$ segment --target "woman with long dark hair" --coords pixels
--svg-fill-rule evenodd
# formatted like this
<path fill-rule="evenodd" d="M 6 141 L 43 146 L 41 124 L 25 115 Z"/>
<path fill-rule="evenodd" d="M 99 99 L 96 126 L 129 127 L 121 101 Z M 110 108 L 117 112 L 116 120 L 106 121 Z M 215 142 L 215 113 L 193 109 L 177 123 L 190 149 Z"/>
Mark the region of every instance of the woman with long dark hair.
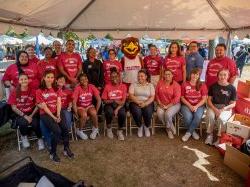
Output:
<path fill-rule="evenodd" d="M 18 78 L 21 73 L 26 73 L 29 79 L 29 86 L 30 86 L 35 89 L 39 87 L 38 73 L 38 69 L 36 64 L 35 63 L 31 63 L 29 62 L 29 58 L 27 52 L 23 51 L 19 51 L 17 55 L 16 62 L 16 63 L 9 66 L 8 67 L 5 72 L 2 80 L 4 83 L 5 87 L 10 88 L 11 88 L 12 91 L 18 84 Z"/>
<path fill-rule="evenodd" d="M 154 87 L 152 83 L 150 83 L 150 76 L 147 72 L 147 71 L 143 69 L 144 70 L 139 70 L 138 75 L 138 82 L 136 83 L 131 84 L 129 88 L 129 97 L 130 101 L 131 101 L 129 105 L 130 111 L 136 124 L 138 127 L 138 137 L 142 137 L 143 135 L 143 130 L 144 128 L 145 135 L 146 137 L 150 137 L 150 133 L 149 128 L 151 124 L 151 121 L 153 113 L 154 106 L 153 102 L 155 97 L 155 91 Z M 144 124 L 143 126 L 142 122 L 142 118 L 143 118 Z"/>
<path fill-rule="evenodd" d="M 196 68 L 194 68 L 190 73 L 190 81 L 188 81 L 182 84 L 182 94 L 181 98 L 182 104 L 181 111 L 182 115 L 183 113 L 184 123 L 188 129 L 186 133 L 182 138 L 182 139 L 185 143 L 191 136 L 196 140 L 200 139 L 198 134 L 197 134 L 195 130 L 199 125 L 203 115 L 205 107 L 205 105 L 207 97 L 207 89 L 206 85 L 200 82 L 200 69 Z"/>
<path fill-rule="evenodd" d="M 54 72 L 50 70 L 47 71 L 45 71 L 42 79 L 40 88 L 36 92 L 36 101 L 38 106 L 40 110 L 40 117 L 42 121 L 42 122 L 51 132 L 51 143 L 50 158 L 55 162 L 60 162 L 60 159 L 57 154 L 57 145 L 62 136 L 64 148 L 64 155 L 70 158 L 73 158 L 74 156 L 69 147 L 69 136 L 68 129 L 65 123 L 65 121 L 61 120 L 61 94 L 56 91 L 55 82 Z"/>
<path fill-rule="evenodd" d="M 169 69 L 173 72 L 174 76 L 173 79 L 180 84 L 186 81 L 186 70 L 185 59 L 181 54 L 181 50 L 180 45 L 176 42 L 172 42 L 169 47 L 168 55 L 166 56 L 162 67 L 163 67 L 163 71 L 165 69 Z"/>
<path fill-rule="evenodd" d="M 35 90 L 28 86 L 28 77 L 25 73 L 21 73 L 18 80 L 19 82 L 16 88 L 12 91 L 8 100 L 8 104 L 10 104 L 12 109 L 15 114 L 15 118 L 14 120 L 19 128 L 21 135 L 22 145 L 25 149 L 26 148 L 30 147 L 30 144 L 27 137 L 31 128 L 35 132 L 38 139 L 38 149 L 40 150 L 44 149 L 44 144 L 41 133 L 40 129 L 39 120 L 38 109 L 36 106 L 35 97 L 34 99 L 35 91 Z"/>

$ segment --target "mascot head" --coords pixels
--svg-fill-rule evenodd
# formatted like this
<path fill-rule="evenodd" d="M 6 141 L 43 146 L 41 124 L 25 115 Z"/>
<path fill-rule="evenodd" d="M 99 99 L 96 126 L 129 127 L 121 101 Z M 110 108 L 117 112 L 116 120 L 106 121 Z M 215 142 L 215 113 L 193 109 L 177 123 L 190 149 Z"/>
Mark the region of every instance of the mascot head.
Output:
<path fill-rule="evenodd" d="M 124 39 L 121 42 L 121 49 L 124 54 L 127 58 L 134 59 L 140 51 L 140 49 L 139 40 L 136 38 L 132 37 L 128 37 Z"/>

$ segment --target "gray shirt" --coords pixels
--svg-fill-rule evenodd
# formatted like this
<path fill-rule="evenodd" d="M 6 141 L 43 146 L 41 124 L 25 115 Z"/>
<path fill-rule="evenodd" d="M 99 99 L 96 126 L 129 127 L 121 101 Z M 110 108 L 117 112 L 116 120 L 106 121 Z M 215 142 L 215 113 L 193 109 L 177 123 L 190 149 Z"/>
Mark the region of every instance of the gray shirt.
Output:
<path fill-rule="evenodd" d="M 129 90 L 129 94 L 133 94 L 137 99 L 141 101 L 145 101 L 149 99 L 150 96 L 154 96 L 155 95 L 155 91 L 154 87 L 152 83 L 148 83 L 144 85 L 142 85 L 138 83 L 134 83 L 130 85 Z"/>

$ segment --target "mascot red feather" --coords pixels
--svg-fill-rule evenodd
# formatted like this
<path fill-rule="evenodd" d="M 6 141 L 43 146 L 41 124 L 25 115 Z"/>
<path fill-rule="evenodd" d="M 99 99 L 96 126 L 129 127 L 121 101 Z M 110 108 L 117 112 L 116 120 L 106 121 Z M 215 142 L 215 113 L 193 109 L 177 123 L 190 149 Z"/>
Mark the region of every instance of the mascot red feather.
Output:
<path fill-rule="evenodd" d="M 129 84 L 137 82 L 137 75 L 139 70 L 142 69 L 143 65 L 143 62 L 140 56 L 139 57 L 140 48 L 139 41 L 137 38 L 131 37 L 127 37 L 121 41 L 121 49 L 124 54 L 124 56 L 121 60 L 121 65 L 122 63 L 124 73 L 123 78 L 123 82 Z"/>

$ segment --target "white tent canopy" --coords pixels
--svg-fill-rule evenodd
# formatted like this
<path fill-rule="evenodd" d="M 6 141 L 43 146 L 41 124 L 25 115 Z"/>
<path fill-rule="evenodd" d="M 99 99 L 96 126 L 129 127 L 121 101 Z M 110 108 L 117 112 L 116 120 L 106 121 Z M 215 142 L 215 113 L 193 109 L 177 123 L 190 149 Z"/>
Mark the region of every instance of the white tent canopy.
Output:
<path fill-rule="evenodd" d="M 0 32 L 4 32 L 10 25 L 16 30 L 22 31 L 26 26 L 31 34 L 35 34 L 39 33 L 41 29 L 48 35 L 51 31 L 54 35 L 60 30 L 70 30 L 76 32 L 85 36 L 91 33 L 98 37 L 102 37 L 109 33 L 115 37 L 125 37 L 128 33 L 134 36 L 142 36 L 146 34 L 152 37 L 181 38 L 205 38 L 209 39 L 218 36 L 226 36 L 230 30 L 232 34 L 236 34 L 241 38 L 250 32 L 250 4 L 249 0 L 159 0 L 76 0 L 20 0 L 12 1 L 0 0 L 1 5 L 0 10 Z"/>

